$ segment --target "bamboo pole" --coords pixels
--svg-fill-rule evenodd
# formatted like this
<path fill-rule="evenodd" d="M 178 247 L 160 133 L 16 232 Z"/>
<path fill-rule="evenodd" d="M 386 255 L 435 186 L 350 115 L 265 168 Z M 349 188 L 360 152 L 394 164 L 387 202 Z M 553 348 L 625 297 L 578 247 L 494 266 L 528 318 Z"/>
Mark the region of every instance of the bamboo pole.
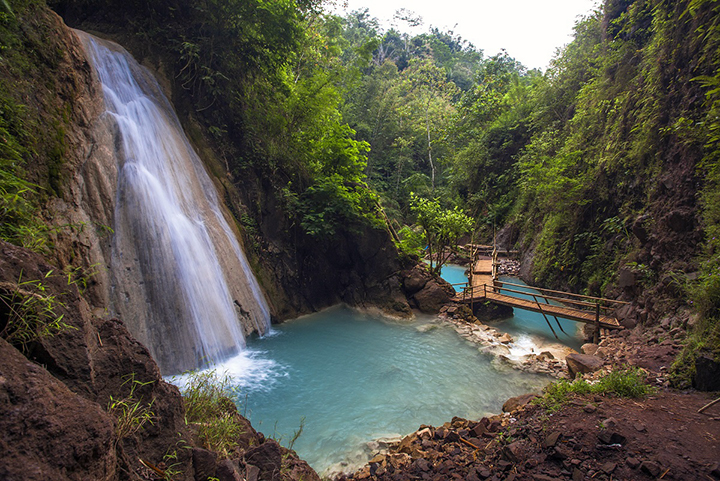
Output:
<path fill-rule="evenodd" d="M 542 309 L 541 305 L 535 296 L 534 294 L 533 297 L 537 305 L 540 312 L 543 316 L 546 322 L 547 323 L 556 339 L 560 340 L 559 339 L 549 320 Z"/>
<path fill-rule="evenodd" d="M 698 413 L 702 413 L 703 412 L 714 405 L 720 402 L 720 398 L 717 399 L 707 404 L 698 410 Z"/>

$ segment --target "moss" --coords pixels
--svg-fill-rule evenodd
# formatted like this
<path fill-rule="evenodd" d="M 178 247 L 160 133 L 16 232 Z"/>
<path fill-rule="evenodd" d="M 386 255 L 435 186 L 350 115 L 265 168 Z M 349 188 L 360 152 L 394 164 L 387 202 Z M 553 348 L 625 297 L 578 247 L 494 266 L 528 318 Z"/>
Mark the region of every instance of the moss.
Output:
<path fill-rule="evenodd" d="M 67 48 L 58 32 L 59 23 L 42 0 L 13 1 L 13 15 L 0 11 L 0 194 L 2 206 L 0 217 L 0 237 L 10 242 L 42 252 L 48 249 L 48 227 L 39 215 L 42 204 L 52 195 L 63 196 L 64 172 L 68 157 L 67 131 L 73 120 L 72 107 L 73 89 L 77 88 L 72 78 L 73 72 L 63 71 L 63 60 L 67 54 Z"/>
<path fill-rule="evenodd" d="M 717 362 L 720 362 L 720 319 L 713 317 L 706 317 L 701 320 L 690 332 L 686 338 L 682 349 L 671 367 L 670 374 L 670 381 L 673 386 L 680 389 L 685 389 L 692 386 L 696 370 L 696 360 L 702 356 L 709 356 Z"/>

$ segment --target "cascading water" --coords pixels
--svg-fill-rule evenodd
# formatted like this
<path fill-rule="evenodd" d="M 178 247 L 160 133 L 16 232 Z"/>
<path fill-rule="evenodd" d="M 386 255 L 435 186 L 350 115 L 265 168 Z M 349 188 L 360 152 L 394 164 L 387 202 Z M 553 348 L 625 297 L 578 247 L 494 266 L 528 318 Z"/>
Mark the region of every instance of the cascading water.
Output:
<path fill-rule="evenodd" d="M 228 357 L 244 346 L 244 334 L 254 331 L 264 334 L 270 327 L 270 318 L 268 306 L 238 242 L 222 213 L 215 189 L 199 158 L 190 145 L 173 110 L 154 77 L 119 46 L 77 31 L 102 85 L 108 120 L 114 135 L 118 181 L 114 217 L 114 235 L 111 264 L 113 309 L 125 322 L 132 333 L 147 346 L 164 374 L 173 374 Z"/>

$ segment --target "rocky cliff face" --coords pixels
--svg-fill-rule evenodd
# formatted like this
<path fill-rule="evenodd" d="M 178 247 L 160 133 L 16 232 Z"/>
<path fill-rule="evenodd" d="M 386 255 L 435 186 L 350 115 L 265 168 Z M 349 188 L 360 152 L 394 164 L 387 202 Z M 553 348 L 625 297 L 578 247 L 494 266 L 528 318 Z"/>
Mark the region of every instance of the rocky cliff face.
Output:
<path fill-rule="evenodd" d="M 38 62 L 36 77 L 28 78 L 29 73 L 9 68 L 9 80 L 18 88 L 15 93 L 19 102 L 37 115 L 32 120 L 36 140 L 27 170 L 29 180 L 39 185 L 46 198 L 43 221 L 51 226 L 52 255 L 61 269 L 72 266 L 85 276 L 94 271 L 87 295 L 93 305 L 105 308 L 108 304 L 108 265 L 116 179 L 116 172 L 110 156 L 113 141 L 102 127 L 103 108 L 100 88 L 85 57 L 82 47 L 74 34 L 67 28 L 59 17 L 41 5 L 30 4 L 16 11 L 18 21 L 24 25 L 19 39 L 24 44 L 18 55 L 52 57 Z"/>
<path fill-rule="evenodd" d="M 124 480 L 159 479 L 149 466 L 165 471 L 172 465 L 175 480 L 207 479 L 209 475 L 229 481 L 251 472 L 259 479 L 318 479 L 314 471 L 292 453 L 253 430 L 249 423 L 231 408 L 229 413 L 243 428 L 236 447 L 224 461 L 215 453 L 204 449 L 192 426 L 186 422 L 183 402 L 177 388 L 165 382 L 147 349 L 134 339 L 119 320 L 96 318 L 76 286 L 38 254 L 0 241 L 0 331 L 7 335 L 16 326 L 8 301 L 13 296 L 52 299 L 52 319 L 62 315 L 62 326 L 48 335 L 24 342 L 17 336 L 10 336 L 13 345 L 0 338 L 0 444 L 3 454 L 0 464 L 0 477 L 4 480 Z M 149 421 L 137 430 L 129 429 L 122 409 L 112 409 L 119 402 L 136 403 L 149 413 Z M 42 289 L 31 288 L 27 281 L 37 281 Z"/>
<path fill-rule="evenodd" d="M 10 95 L 28 110 L 34 141 L 27 168 L 28 179 L 44 188 L 43 221 L 50 225 L 52 246 L 46 256 L 0 241 L 0 332 L 7 341 L 0 339 L 0 478 L 9 480 L 154 479 L 150 466 L 167 469 L 171 455 L 178 480 L 198 479 L 204 472 L 223 480 L 236 479 L 249 473 L 258 479 L 317 479 L 315 472 L 288 451 L 254 431 L 237 413 L 229 413 L 246 433 L 226 461 L 203 449 L 192 427 L 185 422 L 183 402 L 177 388 L 163 381 L 158 367 L 145 347 L 132 337 L 120 320 L 109 318 L 109 265 L 117 173 L 112 160 L 113 140 L 103 127 L 101 92 L 75 35 L 43 3 L 17 2 L 13 4 L 16 41 L 13 52 L 24 64 L 0 71 L 0 80 L 16 89 Z M 111 409 L 113 403 L 132 395 L 133 399 L 149 409 L 150 421 L 134 432 L 123 431 L 120 415 Z M 24 319 L 39 315 L 52 326 L 45 335 L 36 338 L 33 333 L 44 324 L 18 329 Z M 31 301 L 28 311 L 18 314 L 13 300 Z"/>
<path fill-rule="evenodd" d="M 26 355 L 4 341 L 0 341 L 0 357 L 2 361 L 0 391 L 3 429 L 4 461 L 0 465 L 0 473 L 4 479 L 130 479 L 138 456 L 161 461 L 165 449 L 173 447 L 183 434 L 191 438 L 183 420 L 183 410 L 178 389 L 162 381 L 159 370 L 144 347 L 131 337 L 120 321 L 97 319 L 74 285 L 68 285 L 67 278 L 39 255 L 3 242 L 0 246 L 2 254 L 0 261 L 0 292 L 5 300 L 17 289 L 18 279 L 42 282 L 42 295 L 54 297 L 53 317 L 62 315 L 63 327 L 54 336 L 42 337 L 27 344 L 15 343 Z M 152 408 L 156 421 L 137 436 L 120 439 L 116 430 L 118 421 L 106 412 L 111 399 L 121 399 L 129 393 L 128 378 L 144 383 L 136 397 L 147 405 L 153 400 Z M 2 317 L 3 329 L 7 328 L 10 317 L 5 310 Z"/>

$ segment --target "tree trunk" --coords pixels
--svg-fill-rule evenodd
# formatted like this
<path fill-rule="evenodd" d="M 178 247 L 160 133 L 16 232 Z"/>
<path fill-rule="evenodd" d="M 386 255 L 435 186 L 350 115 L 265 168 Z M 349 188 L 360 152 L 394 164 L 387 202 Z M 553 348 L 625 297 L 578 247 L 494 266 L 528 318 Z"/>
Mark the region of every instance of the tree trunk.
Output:
<path fill-rule="evenodd" d="M 431 191 L 434 195 L 435 183 L 435 169 L 432 157 L 431 139 L 430 132 L 429 110 L 430 104 L 429 100 L 426 106 L 426 125 L 427 143 L 429 163 L 431 168 Z"/>

